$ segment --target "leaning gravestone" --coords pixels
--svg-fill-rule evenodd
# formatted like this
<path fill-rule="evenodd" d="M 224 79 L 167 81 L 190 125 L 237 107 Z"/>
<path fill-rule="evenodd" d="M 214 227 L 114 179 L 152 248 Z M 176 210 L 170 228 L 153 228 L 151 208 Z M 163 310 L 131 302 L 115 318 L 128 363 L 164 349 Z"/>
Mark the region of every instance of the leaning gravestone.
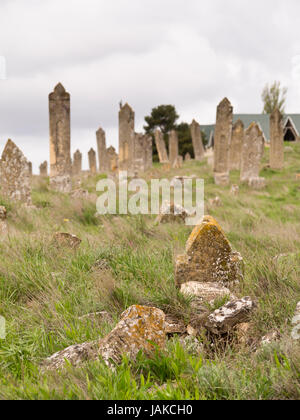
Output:
<path fill-rule="evenodd" d="M 171 166 L 172 166 L 175 164 L 176 164 L 178 156 L 178 139 L 177 132 L 174 130 L 172 130 L 169 135 L 169 158 Z"/>
<path fill-rule="evenodd" d="M 240 281 L 243 277 L 243 261 L 241 255 L 233 250 L 230 244 L 216 220 L 210 216 L 204 216 L 200 224 L 195 227 L 188 240 L 186 246 L 186 254 L 177 257 L 176 263 L 175 278 L 176 285 L 179 286 L 184 283 L 195 281 L 199 282 L 220 283 L 224 285 L 232 284 Z"/>
<path fill-rule="evenodd" d="M 0 177 L 1 193 L 10 199 L 20 201 L 28 205 L 32 205 L 31 194 L 29 163 L 19 148 L 9 139 L 4 149 L 0 163 Z"/>
<path fill-rule="evenodd" d="M 193 120 L 191 126 L 190 124 L 190 129 L 192 140 L 195 158 L 196 161 L 200 161 L 203 160 L 205 151 L 204 149 L 200 125 L 194 120 Z"/>
<path fill-rule="evenodd" d="M 163 133 L 159 130 L 157 129 L 155 132 L 154 136 L 155 138 L 155 142 L 159 158 L 160 163 L 168 163 L 169 161 L 168 155 L 165 142 L 164 140 Z"/>

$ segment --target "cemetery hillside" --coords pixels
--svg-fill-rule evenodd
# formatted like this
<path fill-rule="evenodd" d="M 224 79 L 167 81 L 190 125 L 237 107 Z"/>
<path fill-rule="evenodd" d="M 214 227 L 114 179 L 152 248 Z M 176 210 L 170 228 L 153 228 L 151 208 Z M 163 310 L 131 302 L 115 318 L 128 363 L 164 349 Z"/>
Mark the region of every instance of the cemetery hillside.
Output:
<path fill-rule="evenodd" d="M 107 148 L 104 129 L 97 130 L 97 154 L 93 148 L 89 153 L 89 171 L 82 171 L 82 154 L 78 149 L 71 160 L 69 121 L 69 95 L 60 84 L 49 97 L 50 115 L 50 163 L 41 164 L 39 175 L 32 174 L 29 162 L 12 138 L 3 149 L 1 164 L 0 219 L 0 399 L 48 399 L 159 400 L 300 399 L 300 205 L 300 142 L 283 142 L 284 119 L 277 108 L 270 117 L 270 143 L 256 121 L 245 127 L 241 120 L 233 124 L 231 103 L 226 99 L 219 104 L 211 147 L 203 147 L 200 125 L 194 120 L 190 127 L 194 155 L 179 156 L 177 129 L 169 131 L 168 148 L 161 130 L 156 129 L 152 134 L 139 134 L 134 132 L 134 112 L 128 104 L 121 106 L 119 116 L 119 153 L 112 147 Z M 97 211 L 97 182 L 109 179 L 120 187 L 119 170 L 127 170 L 129 180 L 142 178 L 149 186 L 153 179 L 174 179 L 181 184 L 187 179 L 204 179 L 204 214 L 193 227 L 185 223 L 189 211 L 171 202 L 161 206 L 160 215 L 120 214 L 118 207 L 115 214 L 100 215 Z M 152 142 L 154 142 L 160 162 L 152 163 Z"/>

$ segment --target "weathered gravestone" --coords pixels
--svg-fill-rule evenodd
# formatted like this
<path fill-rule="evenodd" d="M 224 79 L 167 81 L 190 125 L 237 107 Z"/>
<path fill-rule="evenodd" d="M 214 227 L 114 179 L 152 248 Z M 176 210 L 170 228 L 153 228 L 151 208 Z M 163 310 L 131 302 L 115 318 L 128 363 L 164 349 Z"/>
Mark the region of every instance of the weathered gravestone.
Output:
<path fill-rule="evenodd" d="M 70 94 L 66 92 L 64 87 L 60 83 L 55 87 L 54 92 L 50 93 L 49 98 L 50 133 L 50 185 L 54 190 L 62 192 L 70 192 L 72 188 L 71 181 L 72 168 L 70 146 Z"/>
<path fill-rule="evenodd" d="M 218 106 L 217 109 L 216 123 L 214 137 L 214 173 L 215 183 L 218 185 L 228 185 L 229 181 L 229 151 L 231 139 L 232 129 L 233 112 L 233 108 L 231 104 L 227 98 L 224 98 Z"/>
<path fill-rule="evenodd" d="M 241 164 L 241 159 L 242 149 L 244 138 L 244 125 L 243 123 L 239 118 L 233 126 L 232 135 L 230 146 L 230 151 L 229 160 L 230 170 L 240 170 Z"/>
<path fill-rule="evenodd" d="M 73 164 L 72 168 L 73 170 L 73 175 L 80 175 L 80 174 L 82 170 L 82 154 L 78 149 L 73 155 Z"/>
<path fill-rule="evenodd" d="M 178 155 L 178 139 L 177 132 L 174 130 L 172 130 L 169 135 L 169 160 L 172 167 L 177 161 Z"/>
<path fill-rule="evenodd" d="M 243 277 L 243 261 L 241 255 L 233 250 L 230 244 L 218 223 L 210 216 L 204 216 L 200 224 L 195 227 L 188 240 L 186 246 L 186 254 L 177 257 L 176 261 L 175 278 L 176 285 L 179 286 L 184 283 L 194 281 L 199 282 L 220 283 L 226 285 L 233 284 L 240 281 Z"/>
<path fill-rule="evenodd" d="M 196 161 L 200 161 L 203 160 L 205 151 L 204 149 L 200 125 L 194 120 L 193 120 L 191 125 L 190 126 L 190 131 L 191 133 L 193 146 L 195 158 Z"/>
<path fill-rule="evenodd" d="M 165 142 L 164 140 L 163 133 L 159 130 L 157 129 L 155 132 L 154 136 L 155 138 L 155 142 L 159 158 L 160 163 L 168 163 L 169 161 L 168 155 Z"/>
<path fill-rule="evenodd" d="M 44 161 L 39 167 L 40 172 L 40 176 L 45 177 L 49 176 L 48 175 L 48 165 L 47 161 Z"/>
<path fill-rule="evenodd" d="M 104 172 L 108 170 L 108 162 L 106 144 L 106 135 L 104 130 L 100 127 L 97 131 L 96 134 L 97 142 L 98 156 L 99 166 L 99 170 L 100 172 Z"/>
<path fill-rule="evenodd" d="M 284 148 L 283 117 L 279 110 L 275 109 L 273 113 L 271 114 L 270 119 L 270 165 L 271 169 L 279 170 L 284 168 Z"/>
<path fill-rule="evenodd" d="M 118 155 L 116 152 L 115 148 L 112 146 L 110 146 L 107 150 L 108 167 L 108 171 L 112 173 L 116 172 L 118 169 Z"/>
<path fill-rule="evenodd" d="M 91 148 L 88 153 L 89 167 L 90 171 L 92 174 L 96 174 L 97 172 L 96 154 L 95 150 L 92 148 Z"/>
<path fill-rule="evenodd" d="M 124 106 L 120 107 L 119 116 L 119 170 L 126 170 L 133 173 L 134 147 L 134 139 L 135 135 L 134 130 L 135 120 L 135 116 L 134 112 L 127 102 Z"/>
<path fill-rule="evenodd" d="M 4 149 L 0 163 L 0 177 L 1 193 L 12 200 L 20 201 L 28 205 L 32 205 L 31 196 L 30 176 L 29 167 L 29 163 L 19 148 L 9 139 Z"/>
<path fill-rule="evenodd" d="M 241 171 L 240 176 L 241 182 L 247 182 L 251 187 L 255 188 L 259 188 L 264 186 L 264 178 L 259 178 L 260 167 L 262 158 L 264 153 L 264 137 L 262 132 L 260 128 L 257 124 L 253 122 L 247 129 L 245 132 L 244 141 L 242 149 Z"/>

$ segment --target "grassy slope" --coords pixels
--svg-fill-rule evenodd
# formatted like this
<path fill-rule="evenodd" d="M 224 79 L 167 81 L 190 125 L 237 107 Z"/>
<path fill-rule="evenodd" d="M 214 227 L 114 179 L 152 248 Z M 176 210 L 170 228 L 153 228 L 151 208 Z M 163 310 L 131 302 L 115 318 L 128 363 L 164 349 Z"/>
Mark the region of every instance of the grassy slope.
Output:
<path fill-rule="evenodd" d="M 0 340 L 0 398 L 41 399 L 246 399 L 300 398 L 300 344 L 290 341 L 290 321 L 300 297 L 300 257 L 296 256 L 273 262 L 272 257 L 282 253 L 297 253 L 300 245 L 300 181 L 296 181 L 296 174 L 300 172 L 300 145 L 296 144 L 293 153 L 286 153 L 286 168 L 278 173 L 265 168 L 262 173 L 268 180 L 268 187 L 261 192 L 250 191 L 247 186 L 242 186 L 239 197 L 231 197 L 228 189 L 214 186 L 210 168 L 204 163 L 190 162 L 175 174 L 194 174 L 205 179 L 206 212 L 216 217 L 235 248 L 241 252 L 246 264 L 245 282 L 240 285 L 239 296 L 249 295 L 258 298 L 259 308 L 253 320 L 252 334 L 254 342 L 275 327 L 282 332 L 282 340 L 255 353 L 248 348 L 232 345 L 214 354 L 196 355 L 180 345 L 177 337 L 169 341 L 166 352 L 148 361 L 142 354 L 134 364 L 126 360 L 114 373 L 101 362 L 88 363 L 79 369 L 68 368 L 65 372 L 41 374 L 38 369 L 40 361 L 57 351 L 73 344 L 96 339 L 105 335 L 112 329 L 122 311 L 133 303 L 152 305 L 189 319 L 191 312 L 189 304 L 174 287 L 173 263 L 174 256 L 183 250 L 191 228 L 183 225 L 154 226 L 152 216 L 94 218 L 95 208 L 93 203 L 79 201 L 47 191 L 47 181 L 34 180 L 33 202 L 40 209 L 34 212 L 22 209 L 15 204 L 0 200 L 9 209 L 10 238 L 0 242 L 0 313 L 7 321 L 7 340 Z M 79 251 L 58 250 L 50 240 L 54 231 L 68 231 L 84 239 Z M 112 324 L 94 324 L 87 320 L 78 320 L 81 315 L 105 309 L 115 317 Z M 104 260 L 111 270 L 103 273 L 91 269 L 98 260 Z M 217 195 L 222 199 L 223 207 L 209 208 L 208 199 Z M 84 181 L 84 186 L 94 193 L 96 178 Z M 157 164 L 152 172 L 165 178 L 165 174 Z M 232 183 L 238 182 L 238 173 L 232 173 Z M 161 384 L 168 384 L 160 390 Z"/>

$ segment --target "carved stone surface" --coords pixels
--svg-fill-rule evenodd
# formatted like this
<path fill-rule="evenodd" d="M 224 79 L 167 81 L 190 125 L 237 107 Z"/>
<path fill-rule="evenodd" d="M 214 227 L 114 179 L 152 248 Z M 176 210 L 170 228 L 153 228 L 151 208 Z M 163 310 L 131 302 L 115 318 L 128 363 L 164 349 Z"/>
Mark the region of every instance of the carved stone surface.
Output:
<path fill-rule="evenodd" d="M 2 194 L 12 200 L 20 201 L 28 205 L 32 205 L 31 196 L 31 189 L 30 180 L 29 163 L 19 148 L 9 139 L 4 149 L 0 163 L 0 185 Z"/>

